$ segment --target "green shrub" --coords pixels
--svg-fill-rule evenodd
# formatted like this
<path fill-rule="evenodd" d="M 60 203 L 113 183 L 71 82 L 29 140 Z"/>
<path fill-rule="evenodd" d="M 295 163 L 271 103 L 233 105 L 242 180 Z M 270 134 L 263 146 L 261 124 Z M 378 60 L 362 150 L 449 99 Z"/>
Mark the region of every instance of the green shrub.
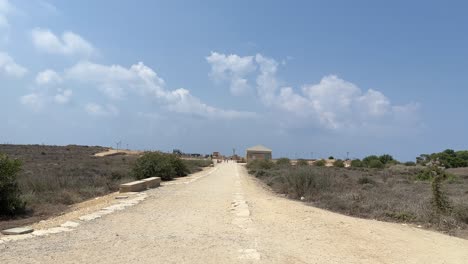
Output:
<path fill-rule="evenodd" d="M 309 164 L 307 160 L 302 159 L 298 159 L 296 163 L 297 166 L 308 166 Z"/>
<path fill-rule="evenodd" d="M 452 207 L 449 200 L 447 196 L 442 189 L 442 185 L 443 181 L 447 179 L 447 174 L 440 169 L 436 166 L 432 166 L 431 168 L 433 176 L 432 185 L 432 194 L 433 194 L 431 202 L 436 213 L 439 214 L 445 214 L 451 211 Z"/>
<path fill-rule="evenodd" d="M 420 181 L 428 181 L 433 179 L 435 175 L 431 168 L 427 168 L 425 169 L 416 175 L 416 179 Z"/>
<path fill-rule="evenodd" d="M 405 162 L 404 165 L 407 166 L 416 166 L 416 163 L 412 161 L 407 161 L 409 162 Z"/>
<path fill-rule="evenodd" d="M 178 176 L 184 176 L 187 174 L 188 170 L 184 163 L 175 155 L 165 154 L 157 152 L 147 152 L 141 157 L 137 159 L 135 164 L 133 168 L 133 174 L 136 179 L 142 179 L 152 177 L 160 177 L 164 180 L 170 180 Z"/>
<path fill-rule="evenodd" d="M 345 162 L 344 164 L 343 160 L 339 159 L 337 160 L 335 160 L 333 164 L 335 167 L 339 167 L 341 168 L 345 167 Z"/>
<path fill-rule="evenodd" d="M 20 197 L 21 193 L 16 180 L 17 173 L 21 170 L 21 163 L 19 160 L 15 160 L 9 159 L 6 155 L 0 154 L 0 215 L 8 216 L 12 216 L 17 214 L 24 213 L 25 209 L 25 204 Z"/>
<path fill-rule="evenodd" d="M 380 169 L 384 168 L 384 164 L 379 160 L 371 160 L 368 165 L 369 168 L 373 168 Z"/>
<path fill-rule="evenodd" d="M 287 166 L 291 165 L 290 159 L 288 158 L 282 157 L 284 158 L 280 158 L 276 160 L 276 164 L 279 166 Z"/>
<path fill-rule="evenodd" d="M 273 168 L 275 164 L 270 160 L 253 160 L 249 162 L 248 161 L 247 167 L 249 171 L 263 170 L 267 170 Z"/>
<path fill-rule="evenodd" d="M 168 155 L 167 155 L 169 160 L 175 171 L 175 175 L 179 177 L 185 176 L 190 172 L 187 167 L 185 163 L 175 154 L 170 154 Z"/>
<path fill-rule="evenodd" d="M 329 160 L 333 160 L 336 159 L 332 156 L 329 156 L 328 158 Z"/>
<path fill-rule="evenodd" d="M 385 165 L 386 164 L 395 164 L 396 162 L 392 156 L 388 154 L 384 154 L 384 155 L 379 156 L 379 160 Z"/>
<path fill-rule="evenodd" d="M 324 190 L 330 187 L 330 177 L 316 172 L 309 167 L 298 167 L 298 168 L 288 171 L 285 176 L 288 189 L 287 194 L 292 198 L 299 198 L 303 196 L 309 196 Z"/>
<path fill-rule="evenodd" d="M 322 167 L 326 165 L 326 162 L 322 159 L 323 160 L 319 160 L 315 162 L 314 163 L 315 166 Z"/>
<path fill-rule="evenodd" d="M 372 155 L 365 157 L 362 161 L 364 167 L 369 167 L 370 162 L 376 160 L 380 161 L 379 157 L 375 155 Z"/>
<path fill-rule="evenodd" d="M 351 163 L 351 167 L 359 168 L 363 167 L 363 164 L 361 160 L 357 159 L 356 160 L 352 160 Z"/>

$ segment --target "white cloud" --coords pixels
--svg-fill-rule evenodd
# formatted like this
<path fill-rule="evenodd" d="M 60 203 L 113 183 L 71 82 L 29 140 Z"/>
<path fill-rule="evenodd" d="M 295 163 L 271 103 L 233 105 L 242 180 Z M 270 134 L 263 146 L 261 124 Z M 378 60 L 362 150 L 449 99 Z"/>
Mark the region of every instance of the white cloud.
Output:
<path fill-rule="evenodd" d="M 97 52 L 95 49 L 90 43 L 80 36 L 72 32 L 68 31 L 63 33 L 61 37 L 56 36 L 55 34 L 48 29 L 43 29 L 37 28 L 32 31 L 31 35 L 32 37 L 33 43 L 37 49 L 49 53 L 54 54 L 71 55 L 69 56 L 76 55 L 89 56 Z"/>
<path fill-rule="evenodd" d="M 275 100 L 276 92 L 279 86 L 276 76 L 276 74 L 278 67 L 278 63 L 273 59 L 265 57 L 260 54 L 255 55 L 255 60 L 258 64 L 260 68 L 260 73 L 256 79 L 257 87 L 257 93 L 260 99 L 265 105 L 269 106 L 273 104 Z"/>
<path fill-rule="evenodd" d="M 62 82 L 62 79 L 58 73 L 53 70 L 49 69 L 43 71 L 38 73 L 35 80 L 38 85 L 57 84 Z"/>
<path fill-rule="evenodd" d="M 119 65 L 112 65 L 108 66 L 89 62 L 81 62 L 65 71 L 65 79 L 96 85 L 98 89 L 111 99 L 125 99 L 127 94 L 134 93 L 148 98 L 152 98 L 163 104 L 166 109 L 175 112 L 187 114 L 192 114 L 204 117 L 213 118 L 237 118 L 252 117 L 256 115 L 250 112 L 242 112 L 231 110 L 225 110 L 213 107 L 204 103 L 198 98 L 192 95 L 189 90 L 181 88 L 174 90 L 166 89 L 164 80 L 157 75 L 153 70 L 141 62 L 133 65 L 128 69 Z"/>
<path fill-rule="evenodd" d="M 14 8 L 10 3 L 8 0 L 0 0 L 0 29 L 2 29 L 9 28 L 10 26 L 7 16 L 14 10 Z"/>
<path fill-rule="evenodd" d="M 231 54 L 231 55 L 220 54 L 216 52 L 212 52 L 210 56 L 206 57 L 207 62 L 211 65 L 211 71 L 210 76 L 216 81 L 226 81 L 230 82 L 230 88 L 231 94 L 238 96 L 246 93 L 250 88 L 246 76 L 256 70 L 256 66 L 253 60 L 253 56 L 240 57 L 240 56 Z"/>
<path fill-rule="evenodd" d="M 0 53 L 0 74 L 5 74 L 5 75 L 18 78 L 23 76 L 27 73 L 27 69 L 24 67 L 16 63 L 13 58 L 11 58 L 8 54 L 1 52 Z"/>
<path fill-rule="evenodd" d="M 85 111 L 89 114 L 95 116 L 115 116 L 119 114 L 119 110 L 114 106 L 109 104 L 104 106 L 99 104 L 93 103 L 88 103 L 85 107 Z"/>
<path fill-rule="evenodd" d="M 39 111 L 40 110 L 44 107 L 45 103 L 46 100 L 42 94 L 36 93 L 31 93 L 20 97 L 20 100 L 21 104 L 22 104 L 29 107 L 35 111 Z"/>
<path fill-rule="evenodd" d="M 73 93 L 72 90 L 68 89 L 63 90 L 59 89 L 57 94 L 54 96 L 54 100 L 56 103 L 64 105 L 65 104 L 69 103 L 69 102 L 71 98 Z"/>
<path fill-rule="evenodd" d="M 393 105 L 390 101 L 382 92 L 371 89 L 364 91 L 356 85 L 333 75 L 324 76 L 318 84 L 304 85 L 300 91 L 296 91 L 291 87 L 282 87 L 277 77 L 278 68 L 280 64 L 275 59 L 259 54 L 243 57 L 233 54 L 228 56 L 214 52 L 206 59 L 211 65 L 211 76 L 222 79 L 231 81 L 231 85 L 237 81 L 240 87 L 247 84 L 247 79 L 243 79 L 247 74 L 256 73 L 256 87 L 258 99 L 267 107 L 283 111 L 291 118 L 298 117 L 303 122 L 314 123 L 330 129 L 337 129 L 345 127 L 360 127 L 385 121 L 392 122 L 396 120 L 404 120 L 403 115 L 411 115 L 415 116 L 418 108 L 418 104 L 400 105 Z M 233 87 L 230 92 L 233 93 Z"/>

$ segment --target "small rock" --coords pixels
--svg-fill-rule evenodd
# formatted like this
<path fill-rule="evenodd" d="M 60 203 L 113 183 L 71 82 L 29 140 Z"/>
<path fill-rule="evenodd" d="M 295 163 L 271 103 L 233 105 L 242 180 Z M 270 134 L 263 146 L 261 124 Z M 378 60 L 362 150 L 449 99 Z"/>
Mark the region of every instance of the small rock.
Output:
<path fill-rule="evenodd" d="M 19 227 L 17 228 L 13 228 L 1 231 L 5 235 L 19 235 L 31 233 L 35 230 L 29 227 Z"/>
<path fill-rule="evenodd" d="M 420 225 L 416 226 L 419 228 L 422 228 L 422 226 Z"/>
<path fill-rule="evenodd" d="M 300 200 L 303 201 L 305 200 L 305 197 L 301 196 L 303 197 L 300 197 Z"/>
<path fill-rule="evenodd" d="M 129 197 L 127 196 L 116 196 L 115 199 L 126 199 Z"/>

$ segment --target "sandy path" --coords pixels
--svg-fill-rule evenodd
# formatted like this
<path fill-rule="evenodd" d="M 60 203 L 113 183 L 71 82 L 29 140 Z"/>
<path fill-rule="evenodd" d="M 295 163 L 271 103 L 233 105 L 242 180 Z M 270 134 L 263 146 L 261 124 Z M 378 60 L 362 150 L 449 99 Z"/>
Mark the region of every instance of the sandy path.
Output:
<path fill-rule="evenodd" d="M 353 218 L 332 213 L 279 197 L 263 189 L 255 180 L 247 176 L 243 167 L 236 164 L 220 164 L 214 173 L 186 183 L 169 185 L 147 192 L 148 198 L 138 205 L 93 221 L 83 223 L 74 231 L 8 243 L 0 244 L 0 263 L 6 263 L 468 263 L 468 241 L 402 225 Z"/>

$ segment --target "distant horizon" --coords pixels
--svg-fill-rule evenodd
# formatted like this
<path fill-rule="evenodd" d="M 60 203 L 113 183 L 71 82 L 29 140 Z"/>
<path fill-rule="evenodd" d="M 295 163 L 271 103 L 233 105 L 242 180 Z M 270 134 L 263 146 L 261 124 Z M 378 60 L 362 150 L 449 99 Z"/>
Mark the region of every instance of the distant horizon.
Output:
<path fill-rule="evenodd" d="M 0 109 L 0 142 L 43 143 L 50 145 L 67 145 L 70 141 L 80 145 L 112 145 L 119 140 L 136 149 L 183 150 L 189 152 L 209 153 L 215 150 L 229 154 L 233 148 L 244 151 L 247 147 L 262 144 L 272 149 L 275 157 L 347 157 L 361 158 L 368 155 L 389 154 L 402 161 L 414 160 L 419 154 L 440 152 L 446 149 L 468 149 L 466 113 L 468 54 L 468 18 L 465 13 L 468 3 L 457 1 L 452 2 L 398 1 L 379 3 L 372 1 L 308 1 L 293 3 L 285 1 L 241 1 L 232 2 L 208 0 L 202 4 L 183 1 L 94 1 L 67 2 L 52 0 L 0 0 Z"/>
<path fill-rule="evenodd" d="M 3 143 L 0 143 L 0 145 L 27 146 L 34 146 L 63 147 L 70 146 L 93 147 L 100 147 L 118 150 L 143 151 L 159 151 L 167 153 L 171 153 L 178 148 L 168 149 L 162 149 L 152 148 L 154 149 L 146 148 L 128 148 L 124 145 L 118 148 L 116 146 L 77 144 L 51 144 L 35 143 L 27 144 L 29 143 L 19 144 L 7 142 Z M 346 155 L 342 157 L 338 155 L 333 155 L 333 154 L 317 157 L 312 155 L 315 153 L 300 153 L 291 153 L 288 155 L 277 154 L 273 149 L 272 151 L 273 159 L 284 158 L 288 158 L 292 160 L 303 159 L 309 160 L 313 160 L 328 159 L 329 157 L 333 157 L 336 159 L 346 160 Z M 224 156 L 232 156 L 232 152 L 225 152 L 214 150 L 210 152 L 184 151 L 183 149 L 179 149 L 185 154 L 194 154 L 209 155 L 214 152 L 218 152 Z M 395 159 L 401 162 L 416 161 L 417 156 L 424 154 L 431 154 L 441 152 L 450 149 L 457 151 L 468 151 L 464 149 L 458 149 L 446 148 L 435 152 L 427 153 L 421 153 L 410 160 L 400 160 L 395 156 L 391 154 Z M 370 153 L 366 155 L 358 157 L 353 156 L 349 152 L 349 159 L 352 160 L 357 159 L 361 159 L 361 160 L 367 156 L 375 155 L 379 156 L 382 155 L 390 153 Z M 236 154 L 242 157 L 245 156 L 245 152 L 247 147 L 239 152 L 236 148 Z"/>

